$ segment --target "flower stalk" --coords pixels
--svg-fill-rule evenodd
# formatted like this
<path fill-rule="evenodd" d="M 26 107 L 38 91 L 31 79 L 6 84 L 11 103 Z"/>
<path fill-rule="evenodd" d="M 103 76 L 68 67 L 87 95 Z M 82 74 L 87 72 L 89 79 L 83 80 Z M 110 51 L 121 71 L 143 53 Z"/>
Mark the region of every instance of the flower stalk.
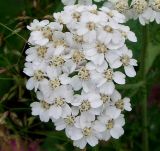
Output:
<path fill-rule="evenodd" d="M 141 58 L 141 76 L 143 77 L 141 77 L 144 82 L 144 83 L 142 87 L 142 93 L 143 97 L 142 104 L 142 108 L 143 114 L 142 112 L 143 124 L 143 147 L 144 151 L 148 151 L 149 150 L 148 135 L 148 120 L 147 116 L 148 118 L 147 107 L 147 93 L 146 78 L 146 59 L 147 53 L 148 43 L 149 33 L 148 26 L 144 26 L 143 29 L 143 48 Z"/>

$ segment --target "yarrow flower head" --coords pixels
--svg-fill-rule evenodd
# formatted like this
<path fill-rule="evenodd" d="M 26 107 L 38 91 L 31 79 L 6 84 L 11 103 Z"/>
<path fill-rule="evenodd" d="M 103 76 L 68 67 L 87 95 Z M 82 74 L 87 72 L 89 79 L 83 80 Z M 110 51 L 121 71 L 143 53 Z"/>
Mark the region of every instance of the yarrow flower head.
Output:
<path fill-rule="evenodd" d="M 149 24 L 149 23 L 154 21 L 155 20 L 158 25 L 160 22 L 160 9 L 159 4 L 160 6 L 160 1 L 158 0 L 149 0 L 149 2 L 145 0 L 132 0 L 132 1 L 129 7 L 128 0 L 109 0 L 109 1 L 104 3 L 104 6 L 108 7 L 112 9 L 114 9 L 121 13 L 125 15 L 126 19 L 126 21 L 132 19 L 136 20 L 138 19 L 141 24 L 142 25 Z"/>
<path fill-rule="evenodd" d="M 133 57 L 132 51 L 127 48 L 126 41 L 136 42 L 137 40 L 135 35 L 127 26 L 120 24 L 125 22 L 125 17 L 116 10 L 112 10 L 106 7 L 99 8 L 98 10 L 96 5 L 85 6 L 83 5 L 72 5 L 64 7 L 64 11 L 53 14 L 56 21 L 52 22 L 45 20 L 41 21 L 35 20 L 27 27 L 31 32 L 29 39 L 30 48 L 26 50 L 26 61 L 24 71 L 25 74 L 30 77 L 26 84 L 27 89 L 35 91 L 38 101 L 31 104 L 32 111 L 32 115 L 38 116 L 42 122 L 52 121 L 58 131 L 65 129 L 66 136 L 73 140 L 73 145 L 82 149 L 88 144 L 92 146 L 97 145 L 99 140 L 109 140 L 111 137 L 117 139 L 124 133 L 123 127 L 125 123 L 123 112 L 126 111 L 131 111 L 130 99 L 126 97 L 124 99 L 116 89 L 117 85 L 124 85 L 126 82 L 126 77 L 132 77 L 136 76 L 135 66 L 137 66 L 137 61 L 131 57 Z"/>

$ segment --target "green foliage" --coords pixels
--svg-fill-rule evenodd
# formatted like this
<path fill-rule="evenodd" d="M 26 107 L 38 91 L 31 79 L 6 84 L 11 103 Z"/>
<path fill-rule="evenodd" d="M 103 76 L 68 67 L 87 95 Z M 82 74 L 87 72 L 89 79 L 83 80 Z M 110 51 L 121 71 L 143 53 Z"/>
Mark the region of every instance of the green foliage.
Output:
<path fill-rule="evenodd" d="M 25 87 L 26 77 L 23 73 L 22 74 L 25 55 L 25 47 L 29 32 L 27 31 L 26 26 L 28 24 L 35 18 L 42 19 L 46 18 L 51 19 L 53 13 L 62 10 L 63 6 L 58 0 L 1 0 L 0 3 L 0 56 L 0 113 L 9 112 L 6 118 L 6 122 L 5 126 L 9 131 L 10 135 L 14 135 L 18 136 L 22 139 L 27 140 L 31 139 L 34 140 L 40 140 L 42 151 L 60 151 L 79 150 L 73 147 L 71 141 L 67 139 L 63 132 L 56 132 L 52 123 L 41 123 L 38 118 L 32 117 L 29 104 L 36 99 L 34 94 L 27 91 Z M 134 44 L 128 43 L 129 47 L 133 50 L 134 56 L 138 59 L 139 65 L 136 69 L 138 73 L 137 77 L 128 81 L 129 84 L 124 86 L 118 87 L 123 93 L 123 95 L 131 97 L 132 101 L 133 111 L 126 114 L 126 118 L 125 135 L 118 140 L 111 140 L 108 142 L 102 142 L 97 147 L 93 148 L 87 147 L 87 150 L 92 151 L 106 151 L 104 150 L 113 151 L 139 151 L 144 150 L 143 141 L 143 133 L 146 128 L 149 133 L 149 150 L 156 151 L 160 150 L 159 142 L 160 143 L 159 137 L 160 133 L 159 129 L 160 125 L 160 98 L 158 93 L 155 97 L 155 91 L 160 91 L 160 89 L 153 91 L 151 91 L 154 86 L 160 86 L 160 25 L 153 23 L 148 26 L 149 30 L 149 37 L 147 45 L 146 56 L 145 58 L 141 57 L 143 49 L 143 35 L 144 37 L 143 27 L 136 21 L 130 21 L 126 24 L 130 26 L 131 30 L 135 32 L 138 38 L 138 42 Z M 144 94 L 144 85 L 147 92 L 146 94 L 148 102 L 148 125 L 144 128 L 143 104 Z M 141 68 L 144 68 L 141 65 L 145 59 L 145 79 L 142 77 Z M 1 120 L 1 114 L 0 116 L 0 122 Z"/>

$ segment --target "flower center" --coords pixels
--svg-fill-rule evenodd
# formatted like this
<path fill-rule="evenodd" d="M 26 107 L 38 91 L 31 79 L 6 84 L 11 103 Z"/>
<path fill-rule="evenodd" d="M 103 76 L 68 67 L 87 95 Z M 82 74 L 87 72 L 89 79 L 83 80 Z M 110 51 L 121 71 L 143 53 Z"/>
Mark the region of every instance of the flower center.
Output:
<path fill-rule="evenodd" d="M 89 101 L 88 100 L 84 100 L 80 106 L 80 110 L 81 112 L 85 112 L 89 110 L 90 110 L 91 106 Z"/>
<path fill-rule="evenodd" d="M 120 13 L 124 13 L 125 11 L 129 9 L 128 0 L 121 0 L 117 2 L 116 2 L 115 6 L 116 10 L 120 12 Z"/>
<path fill-rule="evenodd" d="M 81 13 L 79 12 L 74 12 L 72 15 L 73 19 L 78 20 L 76 21 L 80 21 L 81 15 Z"/>
<path fill-rule="evenodd" d="M 95 29 L 96 26 L 94 22 L 88 22 L 86 25 L 89 31 L 90 30 L 91 31 Z"/>
<path fill-rule="evenodd" d="M 114 15 L 112 12 L 112 11 L 108 12 L 107 11 L 107 15 L 111 17 L 111 19 Z"/>
<path fill-rule="evenodd" d="M 73 116 L 68 116 L 64 119 L 66 124 L 72 126 L 75 122 L 75 117 Z"/>
<path fill-rule="evenodd" d="M 107 25 L 104 27 L 104 31 L 111 33 L 113 32 L 113 31 L 112 27 L 111 27 Z"/>
<path fill-rule="evenodd" d="M 34 78 L 38 81 L 40 81 L 44 79 L 44 75 L 45 76 L 43 71 L 39 70 L 37 70 L 34 74 Z"/>
<path fill-rule="evenodd" d="M 125 109 L 124 108 L 124 104 L 123 100 L 120 100 L 115 103 L 116 108 L 120 109 L 121 110 Z"/>
<path fill-rule="evenodd" d="M 40 47 L 37 49 L 37 53 L 39 57 L 44 58 L 47 52 L 47 48 L 45 47 Z"/>
<path fill-rule="evenodd" d="M 52 40 L 52 31 L 48 26 L 47 28 L 43 28 L 42 30 L 43 34 L 44 37 L 50 39 L 48 40 Z"/>
<path fill-rule="evenodd" d="M 56 98 L 55 100 L 55 104 L 58 108 L 59 107 L 63 106 L 65 102 L 63 98 Z"/>
<path fill-rule="evenodd" d="M 114 124 L 114 120 L 112 119 L 111 121 L 110 119 L 106 125 L 106 128 L 109 130 L 113 128 Z"/>
<path fill-rule="evenodd" d="M 54 40 L 54 45 L 55 47 L 62 46 L 66 46 L 65 41 L 61 39 L 58 39 Z"/>
<path fill-rule="evenodd" d="M 83 135 L 86 136 L 90 136 L 92 132 L 91 128 L 85 127 L 82 131 Z"/>
<path fill-rule="evenodd" d="M 90 9 L 90 13 L 98 15 L 98 11 L 95 9 L 91 10 Z"/>
<path fill-rule="evenodd" d="M 47 110 L 50 108 L 50 104 L 46 103 L 48 102 L 42 101 L 41 102 L 41 107 Z"/>
<path fill-rule="evenodd" d="M 130 61 L 130 60 L 129 56 L 125 55 L 121 57 L 121 62 L 122 62 L 124 66 L 128 66 Z"/>
<path fill-rule="evenodd" d="M 132 5 L 135 11 L 139 14 L 143 13 L 144 11 L 147 7 L 147 2 L 144 0 L 134 0 L 133 5 Z"/>
<path fill-rule="evenodd" d="M 55 56 L 57 57 L 52 57 L 50 61 L 49 60 L 49 65 L 57 67 L 60 66 L 62 66 L 65 62 L 62 56 Z"/>
<path fill-rule="evenodd" d="M 99 53 L 106 53 L 107 52 L 107 48 L 105 44 L 101 43 L 97 43 L 97 47 L 96 45 L 97 51 Z"/>
<path fill-rule="evenodd" d="M 79 70 L 78 74 L 79 78 L 83 80 L 89 80 L 90 76 L 89 70 L 88 70 L 84 67 L 83 67 Z"/>
<path fill-rule="evenodd" d="M 154 10 L 159 11 L 160 11 L 160 0 L 152 0 L 151 5 Z"/>
<path fill-rule="evenodd" d="M 83 37 L 84 36 L 75 35 L 74 34 L 73 39 L 76 43 L 83 43 L 84 42 Z"/>
<path fill-rule="evenodd" d="M 59 79 L 53 79 L 55 80 L 50 80 L 50 84 L 53 89 L 54 89 L 60 86 L 61 84 Z"/>
<path fill-rule="evenodd" d="M 110 98 L 108 95 L 104 94 L 100 94 L 101 98 L 101 100 L 102 100 L 104 104 L 109 101 L 109 97 Z"/>
<path fill-rule="evenodd" d="M 74 51 L 73 56 L 72 54 L 72 58 L 73 62 L 77 63 L 77 64 L 81 62 L 85 59 L 85 57 L 83 53 L 84 52 L 78 51 Z"/>
<path fill-rule="evenodd" d="M 105 69 L 104 75 L 105 77 L 108 81 L 113 79 L 113 70 L 111 69 L 107 69 L 106 71 Z"/>

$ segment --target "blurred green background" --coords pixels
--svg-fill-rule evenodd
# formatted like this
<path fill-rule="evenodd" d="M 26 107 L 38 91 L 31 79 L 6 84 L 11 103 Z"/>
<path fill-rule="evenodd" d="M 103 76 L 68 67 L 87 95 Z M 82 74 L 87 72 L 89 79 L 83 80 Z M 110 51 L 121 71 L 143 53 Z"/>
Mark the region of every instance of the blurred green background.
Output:
<path fill-rule="evenodd" d="M 27 77 L 22 73 L 25 56 L 25 50 L 27 46 L 26 42 L 29 35 L 29 31 L 27 31 L 26 26 L 34 19 L 48 19 L 52 21 L 52 16 L 53 12 L 57 12 L 62 10 L 63 6 L 59 0 L 0 0 L 0 151 L 72 151 L 70 150 L 78 151 L 79 149 L 73 147 L 72 142 L 65 137 L 64 132 L 55 132 L 53 123 L 42 123 L 38 118 L 31 116 L 30 103 L 36 100 L 35 94 L 26 90 L 25 84 Z M 129 48 L 133 49 L 134 57 L 139 61 L 139 67 L 136 68 L 138 74 L 137 77 L 127 81 L 128 85 L 117 87 L 122 93 L 125 96 L 131 97 L 133 110 L 130 112 L 125 114 L 126 116 L 125 134 L 118 140 L 111 140 L 107 142 L 101 142 L 97 147 L 93 148 L 87 147 L 87 150 L 98 151 L 160 151 L 160 92 L 160 25 L 158 25 L 154 22 L 146 27 L 142 27 L 137 21 L 130 21 L 126 24 L 130 26 L 131 30 L 135 32 L 138 38 L 138 43 L 128 43 Z"/>

